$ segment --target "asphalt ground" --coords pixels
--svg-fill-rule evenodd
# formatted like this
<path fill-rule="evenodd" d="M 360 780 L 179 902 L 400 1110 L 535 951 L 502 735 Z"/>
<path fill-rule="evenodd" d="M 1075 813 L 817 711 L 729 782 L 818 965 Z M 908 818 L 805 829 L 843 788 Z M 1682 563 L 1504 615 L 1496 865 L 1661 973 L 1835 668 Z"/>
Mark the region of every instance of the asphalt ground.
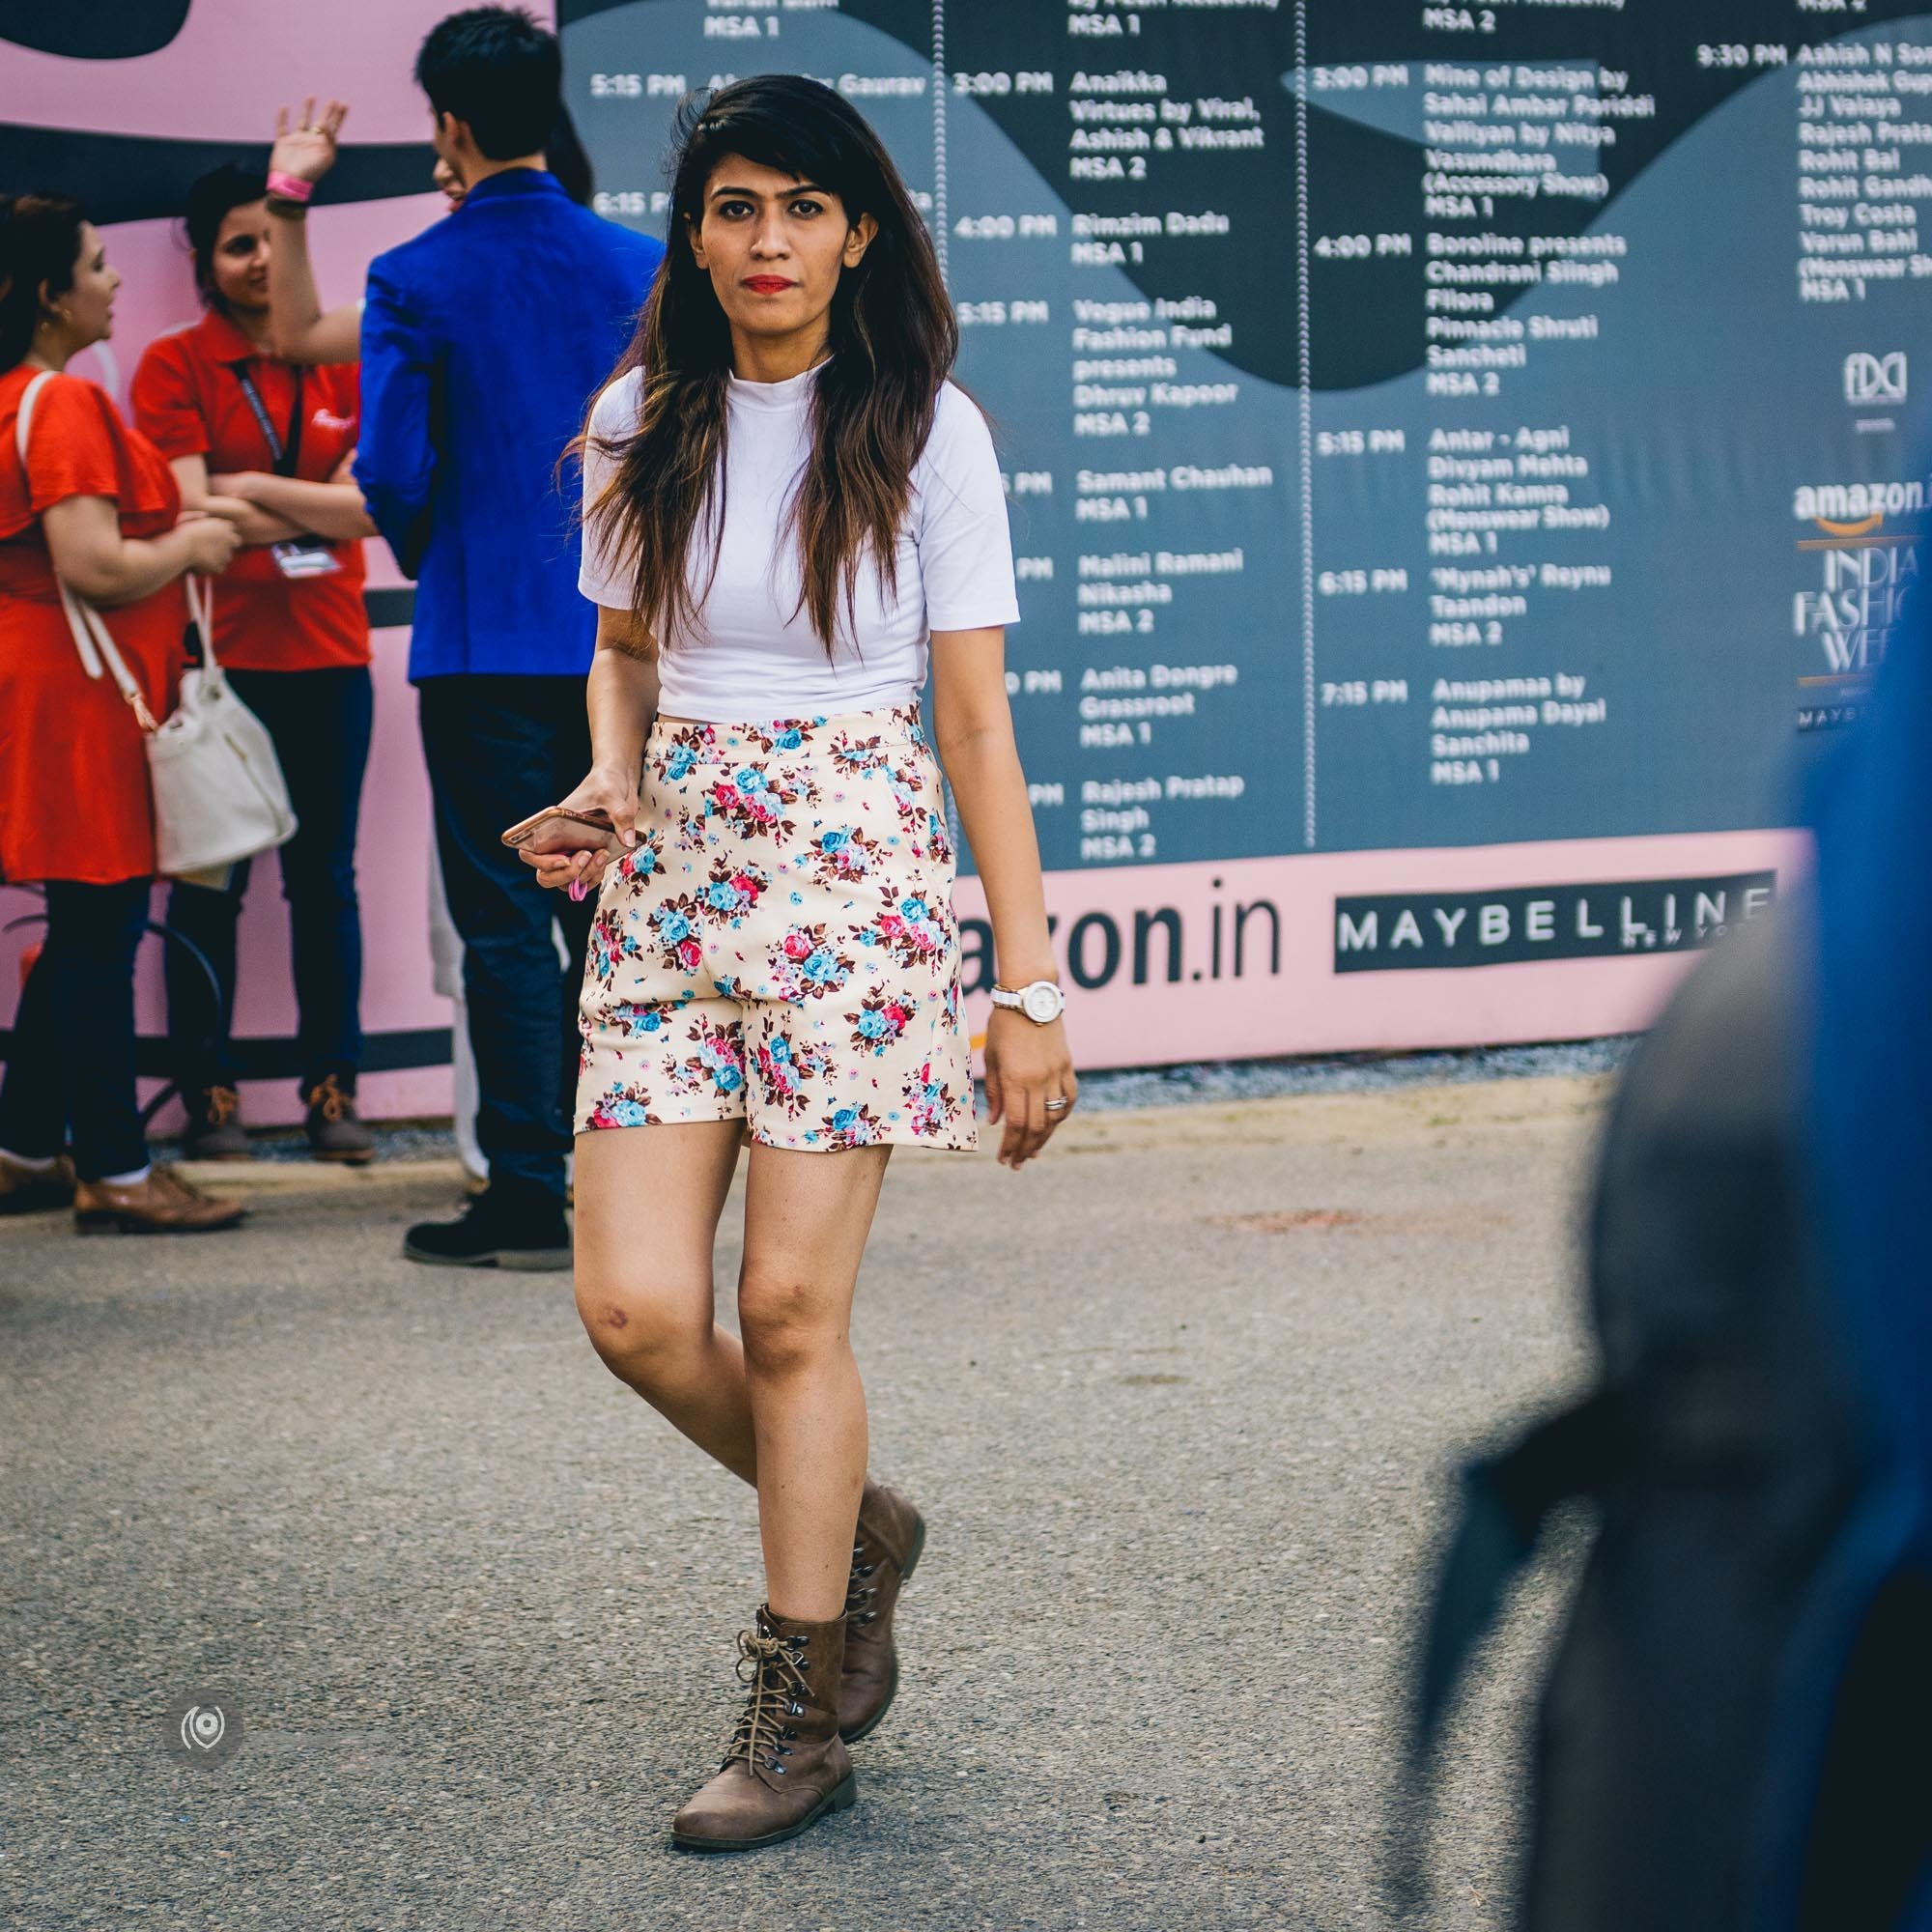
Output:
<path fill-rule="evenodd" d="M 894 1928 L 1367 1928 L 1387 1924 L 1378 1865 L 1424 1572 L 1444 1527 L 1456 1459 L 1575 1385 L 1584 1369 L 1573 1237 L 1604 1083 L 1535 1078 L 1075 1117 L 1046 1158 L 1015 1177 L 981 1156 L 895 1155 L 859 1292 L 856 1339 L 870 1399 L 875 1468 L 921 1502 L 931 1541 L 900 1612 L 906 1682 L 888 1722 L 858 1749 L 859 1805 L 789 1845 L 724 1860 L 672 1853 L 666 1830 L 735 1715 L 733 1637 L 760 1597 L 753 1500 L 608 1374 L 582 1336 L 566 1276 L 423 1269 L 399 1257 L 404 1224 L 455 1201 L 454 1163 L 256 1170 L 248 1225 L 204 1239 L 76 1239 L 63 1216 L 0 1221 L 4 1491 L 0 1498 L 0 1923 L 10 1927 L 368 1928 L 894 1932 Z M 1524 1735 L 1565 1565 L 1560 1555 L 1528 1587 L 1452 1732 L 1435 1838 L 1439 1928 L 1503 1927 L 1516 1865 Z M 163 1749 L 169 1706 L 211 1690 L 240 1703 L 242 1746 L 212 1771 Z M 737 1260 L 734 1195 L 717 1258 L 726 1307 Z"/>

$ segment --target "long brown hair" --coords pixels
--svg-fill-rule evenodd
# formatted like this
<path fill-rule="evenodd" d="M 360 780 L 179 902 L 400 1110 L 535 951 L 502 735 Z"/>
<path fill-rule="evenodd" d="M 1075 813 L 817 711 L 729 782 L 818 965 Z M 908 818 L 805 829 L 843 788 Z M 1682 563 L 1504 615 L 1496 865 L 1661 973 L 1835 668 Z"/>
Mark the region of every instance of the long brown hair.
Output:
<path fill-rule="evenodd" d="M 615 477 L 586 512 L 586 523 L 632 576 L 632 605 L 664 645 L 692 624 L 711 582 L 693 588 L 686 572 L 702 524 L 714 576 L 724 513 L 724 458 L 732 349 L 728 321 L 688 242 L 701 219 L 705 186 L 721 159 L 734 156 L 837 193 L 850 221 L 869 213 L 878 230 L 858 266 L 841 271 L 829 317 L 828 359 L 819 365 L 812 394 L 810 457 L 789 502 L 781 539 L 800 546 L 802 608 L 831 655 L 841 603 L 851 621 L 862 566 L 871 557 L 889 596 L 895 591 L 896 536 L 910 505 L 912 472 L 932 428 L 938 395 L 957 353 L 957 327 L 929 237 L 888 153 L 868 124 L 838 93 L 803 76 L 769 74 L 747 78 L 687 104 L 681 114 L 668 231 L 670 242 L 630 347 L 613 375 L 643 371 L 636 433 L 596 443 L 616 461 Z"/>

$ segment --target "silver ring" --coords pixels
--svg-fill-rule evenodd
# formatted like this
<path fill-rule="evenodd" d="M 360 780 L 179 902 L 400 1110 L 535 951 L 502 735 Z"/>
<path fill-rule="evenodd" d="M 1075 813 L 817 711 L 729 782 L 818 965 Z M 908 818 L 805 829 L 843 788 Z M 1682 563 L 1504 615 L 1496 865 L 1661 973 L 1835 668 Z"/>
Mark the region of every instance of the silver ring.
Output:
<path fill-rule="evenodd" d="M 1048 1099 L 1042 1102 L 1044 1110 L 1051 1112 L 1063 1111 L 1071 1104 L 1065 1097 L 1056 1099 Z"/>

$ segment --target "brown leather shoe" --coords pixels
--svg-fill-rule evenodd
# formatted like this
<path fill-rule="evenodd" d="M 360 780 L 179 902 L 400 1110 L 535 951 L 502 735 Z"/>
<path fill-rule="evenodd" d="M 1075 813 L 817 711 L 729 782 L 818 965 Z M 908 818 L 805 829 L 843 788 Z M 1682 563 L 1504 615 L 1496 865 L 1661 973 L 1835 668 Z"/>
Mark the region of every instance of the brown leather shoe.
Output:
<path fill-rule="evenodd" d="M 305 1128 L 313 1159 L 363 1165 L 373 1159 L 375 1142 L 368 1128 L 357 1117 L 353 1096 L 341 1090 L 332 1072 L 307 1093 Z"/>
<path fill-rule="evenodd" d="M 185 1092 L 182 1097 L 189 1115 L 182 1142 L 183 1158 L 194 1160 L 250 1160 L 256 1156 L 241 1116 L 239 1093 L 231 1087 L 215 1086 L 205 1090 Z"/>
<path fill-rule="evenodd" d="M 900 1588 L 911 1577 L 925 1544 L 925 1522 L 917 1510 L 893 1491 L 868 1481 L 862 1495 L 847 1600 L 843 1670 L 838 1695 L 839 1732 L 848 1744 L 867 1736 L 883 1719 L 896 1694 L 898 1662 L 892 1626 Z"/>
<path fill-rule="evenodd" d="M 84 1179 L 76 1183 L 73 1199 L 76 1231 L 81 1234 L 111 1233 L 146 1234 L 209 1232 L 231 1227 L 242 1220 L 246 1210 L 242 1203 L 212 1198 L 200 1192 L 170 1167 L 156 1165 L 142 1181 L 123 1186 Z"/>
<path fill-rule="evenodd" d="M 32 1168 L 0 1152 L 0 1215 L 21 1214 L 64 1208 L 72 1202 L 76 1179 L 71 1160 L 66 1155 L 56 1156 L 50 1169 Z"/>
<path fill-rule="evenodd" d="M 733 1730 L 722 1769 L 678 1812 L 672 1823 L 672 1845 L 692 1851 L 743 1851 L 789 1839 L 831 1812 L 849 1808 L 856 1801 L 856 1778 L 838 1728 L 837 1702 L 845 1626 L 843 1618 L 820 1623 L 782 1618 L 761 1605 L 755 1630 L 739 1633 L 739 1676 L 751 1686 L 746 1708 Z"/>

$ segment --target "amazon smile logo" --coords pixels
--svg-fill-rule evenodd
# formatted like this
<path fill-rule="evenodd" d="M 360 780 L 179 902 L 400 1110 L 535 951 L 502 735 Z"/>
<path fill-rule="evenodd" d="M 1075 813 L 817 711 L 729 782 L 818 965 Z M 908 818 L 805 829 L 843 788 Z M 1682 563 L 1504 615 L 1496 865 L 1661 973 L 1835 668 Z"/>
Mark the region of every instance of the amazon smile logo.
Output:
<path fill-rule="evenodd" d="M 1828 537 L 1854 538 L 1875 534 L 1886 518 L 1919 513 L 1927 508 L 1927 487 L 1924 478 L 1907 480 L 1799 485 L 1793 493 L 1793 516 L 1799 523 L 1815 523 Z"/>

